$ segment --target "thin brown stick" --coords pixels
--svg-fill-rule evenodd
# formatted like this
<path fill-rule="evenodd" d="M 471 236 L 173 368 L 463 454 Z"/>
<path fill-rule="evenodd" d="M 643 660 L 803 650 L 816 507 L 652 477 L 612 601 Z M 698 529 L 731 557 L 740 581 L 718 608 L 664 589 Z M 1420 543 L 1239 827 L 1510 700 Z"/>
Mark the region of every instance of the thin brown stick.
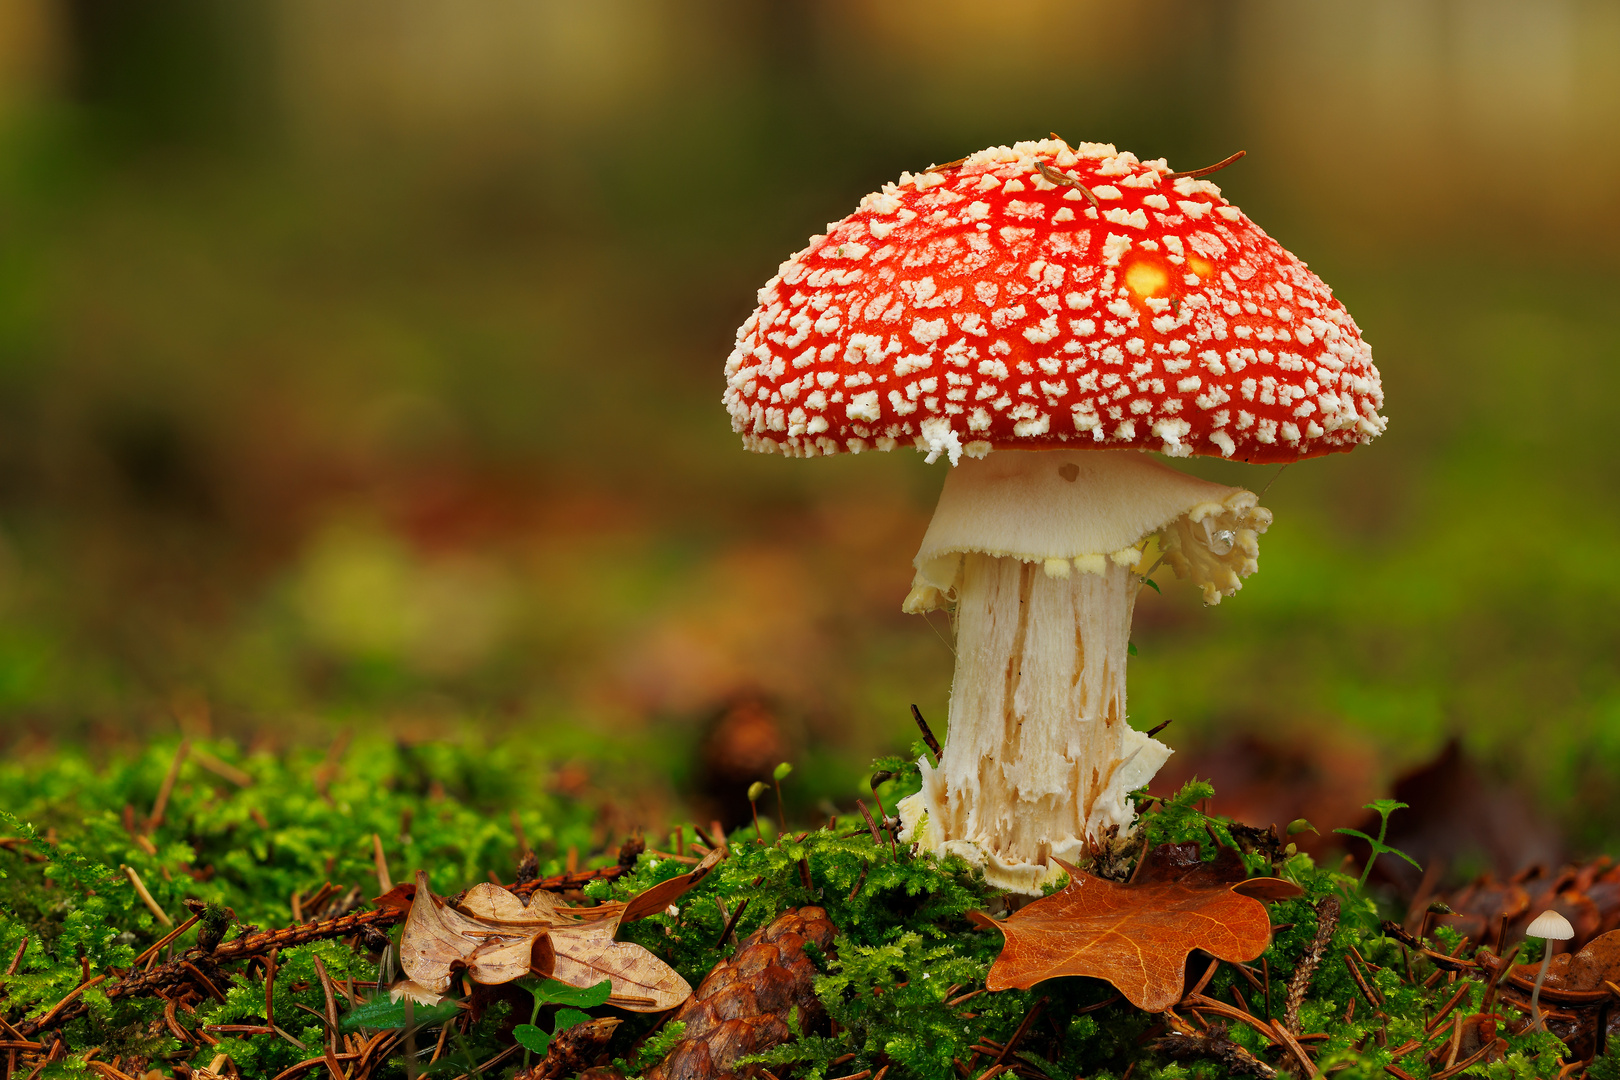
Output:
<path fill-rule="evenodd" d="M 1140 874 L 1146 865 L 1151 837 L 1146 829 L 1143 829 L 1143 843 L 1130 877 L 1126 884 L 1135 884 Z"/>
<path fill-rule="evenodd" d="M 1422 1045 L 1425 1039 L 1412 1039 L 1390 1050 L 1389 1053 L 1392 1060 L 1398 1060 L 1410 1053 Z"/>
<path fill-rule="evenodd" d="M 322 1064 L 326 1059 L 324 1054 L 321 1056 L 310 1058 L 291 1066 L 275 1076 L 272 1080 L 289 1080 L 304 1071 Z M 339 1060 L 355 1060 L 359 1055 L 351 1054 L 338 1055 Z"/>
<path fill-rule="evenodd" d="M 1220 962 L 1219 958 L 1212 958 L 1211 962 L 1190 992 L 1188 996 L 1195 995 L 1201 995 L 1218 969 Z"/>
<path fill-rule="evenodd" d="M 143 964 L 154 955 L 170 944 L 199 921 L 202 915 L 198 914 L 191 917 L 176 927 L 136 957 L 130 966 L 131 970 Z"/>
<path fill-rule="evenodd" d="M 881 771 L 873 774 L 869 781 L 869 788 L 879 809 L 880 814 L 885 824 L 885 832 L 887 832 L 887 824 L 889 816 L 879 791 L 881 784 L 893 778 L 893 774 L 886 771 Z"/>
<path fill-rule="evenodd" d="M 72 990 L 62 999 L 45 1015 L 31 1025 L 27 1024 L 21 1025 L 26 1029 L 31 1027 L 34 1032 L 44 1027 L 59 1015 L 75 1000 L 87 990 L 98 985 L 108 977 L 103 974 L 81 984 Z"/>
<path fill-rule="evenodd" d="M 1439 1030 L 1446 1018 L 1458 1004 L 1462 1001 L 1474 984 L 1469 981 L 1463 981 L 1456 992 L 1442 1007 L 1425 1030 L 1425 1038 L 1431 1037 Z"/>
<path fill-rule="evenodd" d="M 1250 1026 L 1274 1044 L 1281 1045 L 1281 1040 L 1271 1025 L 1244 1011 L 1219 1000 L 1200 994 L 1195 996 L 1190 995 L 1182 1001 L 1188 1008 L 1212 1013 Z"/>
<path fill-rule="evenodd" d="M 1072 1015 L 1078 1016 L 1101 1010 L 1117 1003 L 1123 999 L 1123 995 L 1117 993 L 1112 996 L 1100 1002 L 1074 1009 Z"/>
<path fill-rule="evenodd" d="M 5 977 L 9 978 L 16 974 L 30 941 L 30 937 L 26 934 L 21 941 L 13 957 L 4 973 Z"/>
<path fill-rule="evenodd" d="M 857 805 L 868 825 L 874 844 L 880 847 L 882 843 L 875 821 L 863 800 L 857 799 Z"/>
<path fill-rule="evenodd" d="M 1493 1002 L 1502 979 L 1512 971 L 1512 963 L 1522 946 L 1522 942 L 1515 945 L 1513 949 L 1508 953 L 1499 969 L 1489 983 L 1481 1005 L 1481 1012 L 1490 1012 Z"/>
<path fill-rule="evenodd" d="M 728 920 L 717 943 L 717 947 L 724 947 L 728 940 L 732 937 L 734 930 L 748 905 L 749 899 L 745 897 L 740 901 Z"/>
<path fill-rule="evenodd" d="M 847 899 L 853 901 L 864 885 L 866 881 L 869 869 L 869 863 L 863 861 L 860 873 Z"/>
<path fill-rule="evenodd" d="M 1343 958 L 1345 965 L 1359 989 L 1370 1005 L 1376 1007 L 1382 1004 L 1381 999 L 1365 980 L 1351 956 L 1347 953 Z"/>
<path fill-rule="evenodd" d="M 993 1064 L 999 1065 L 1005 1062 L 1014 1047 L 1023 1037 L 1049 1001 L 1050 997 L 1043 997 L 1035 1002 L 995 1059 Z"/>
<path fill-rule="evenodd" d="M 1262 982 L 1246 964 L 1232 962 L 1228 965 L 1240 974 L 1249 983 L 1256 993 L 1263 992 Z"/>
<path fill-rule="evenodd" d="M 1460 1074 L 1480 1060 L 1493 1049 L 1493 1042 L 1487 1042 L 1470 1057 L 1443 1070 L 1430 1074 L 1430 1080 L 1446 1080 L 1450 1077 Z"/>
<path fill-rule="evenodd" d="M 913 718 L 920 730 L 925 743 L 934 756 L 936 765 L 942 758 L 942 749 L 941 745 L 915 703 L 910 706 Z"/>
<path fill-rule="evenodd" d="M 265 1007 L 264 1014 L 266 1022 L 274 1026 L 275 1022 L 274 1003 L 274 984 L 277 971 L 277 960 L 278 950 L 272 949 L 264 957 L 265 969 L 264 992 Z"/>
<path fill-rule="evenodd" d="M 339 1032 L 339 1024 L 333 983 L 320 956 L 316 955 L 312 957 L 315 969 L 323 991 L 325 1010 L 325 1017 L 329 1030 L 329 1039 L 335 1041 Z"/>
<path fill-rule="evenodd" d="M 1052 183 L 1070 186 L 1082 193 L 1090 202 L 1094 209 L 1100 209 L 1100 202 L 1097 196 L 1079 180 L 1051 168 L 1043 162 L 1037 161 L 1036 166 L 1038 172 L 1047 180 Z"/>
<path fill-rule="evenodd" d="M 509 814 L 509 818 L 517 845 L 519 859 L 528 854 L 531 850 L 517 810 L 513 808 Z"/>
<path fill-rule="evenodd" d="M 373 833 L 374 860 L 380 896 L 392 890 L 393 886 L 380 835 Z"/>
<path fill-rule="evenodd" d="M 144 832 L 150 835 L 162 823 L 167 804 L 183 764 L 190 750 L 189 738 L 182 738 L 169 769 L 161 785 L 145 827 Z"/>
<path fill-rule="evenodd" d="M 513 1055 L 523 1047 L 519 1044 L 514 1045 L 502 1051 L 483 1063 L 475 1067 L 474 1073 L 479 1074 L 486 1072 Z M 468 1080 L 469 1074 L 463 1073 L 454 1080 Z"/>
<path fill-rule="evenodd" d="M 189 961 L 183 959 L 178 962 L 181 968 L 190 974 L 192 978 L 196 981 L 215 998 L 223 1004 L 226 1000 L 225 996 L 200 968 Z"/>
<path fill-rule="evenodd" d="M 29 1041 L 8 1022 L 6 1020 L 3 1014 L 0 1014 L 0 1028 L 3 1028 L 14 1040 L 21 1041 Z"/>
<path fill-rule="evenodd" d="M 164 1021 L 169 1030 L 183 1045 L 194 1044 L 197 1040 L 178 1023 L 176 1011 L 177 1007 L 177 1001 L 167 998 L 164 1010 Z"/>
<path fill-rule="evenodd" d="M 1197 169 L 1166 174 L 1166 179 L 1197 178 L 1211 174 L 1229 166 L 1246 156 L 1246 151 L 1241 150 L 1212 165 Z"/>
<path fill-rule="evenodd" d="M 172 919 L 161 907 L 152 896 L 134 868 L 123 864 L 122 869 L 138 896 L 159 922 L 166 927 L 171 927 L 175 925 Z"/>
<path fill-rule="evenodd" d="M 1305 1069 L 1307 1076 L 1321 1076 L 1320 1072 L 1291 1032 L 1278 1021 L 1274 1020 L 1270 1024 L 1277 1032 L 1284 1045 L 1290 1050 Z"/>
<path fill-rule="evenodd" d="M 250 774 L 199 749 L 192 748 L 189 754 L 190 758 L 203 768 L 240 787 L 246 787 L 253 784 L 253 778 Z"/>
<path fill-rule="evenodd" d="M 1218 1000 L 1199 994 L 1185 999 L 1190 1006 L 1205 1011 L 1212 1012 L 1251 1026 L 1273 1043 L 1285 1047 L 1302 1063 L 1308 1076 L 1319 1076 L 1319 1072 L 1302 1047 L 1279 1021 L 1264 1022 L 1250 1014 Z"/>

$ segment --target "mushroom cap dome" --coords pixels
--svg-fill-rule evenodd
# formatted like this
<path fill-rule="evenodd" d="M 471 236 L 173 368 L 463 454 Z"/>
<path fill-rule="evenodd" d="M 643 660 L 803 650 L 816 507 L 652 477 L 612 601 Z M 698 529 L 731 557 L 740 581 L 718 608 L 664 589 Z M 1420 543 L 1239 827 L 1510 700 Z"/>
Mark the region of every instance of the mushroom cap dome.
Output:
<path fill-rule="evenodd" d="M 1538 915 L 1525 929 L 1526 936 L 1541 938 L 1547 940 L 1568 940 L 1574 937 L 1574 928 L 1567 918 L 1559 912 L 1550 908 Z"/>
<path fill-rule="evenodd" d="M 802 457 L 913 444 L 935 457 L 982 456 L 994 449 L 1088 448 L 1155 450 L 1174 456 L 1210 455 L 1252 462 L 1285 462 L 1354 448 L 1384 431 L 1380 377 L 1356 324 L 1324 283 L 1203 179 L 1173 176 L 1163 159 L 1145 162 L 1110 145 L 1043 140 L 981 150 L 959 162 L 890 183 L 788 260 L 759 293 L 759 306 L 742 326 L 726 368 L 725 403 L 748 448 Z"/>

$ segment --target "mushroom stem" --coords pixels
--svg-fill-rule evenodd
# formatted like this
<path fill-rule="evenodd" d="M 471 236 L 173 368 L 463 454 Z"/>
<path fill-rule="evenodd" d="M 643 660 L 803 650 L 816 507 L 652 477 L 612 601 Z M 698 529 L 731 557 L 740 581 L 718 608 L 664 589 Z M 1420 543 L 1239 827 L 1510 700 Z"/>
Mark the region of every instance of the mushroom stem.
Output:
<path fill-rule="evenodd" d="M 1098 572 L 1072 570 L 1066 559 L 1057 575 L 1046 565 L 971 552 L 965 557 L 956 610 L 957 664 L 950 702 L 950 731 L 940 768 L 947 794 L 939 824 L 949 836 L 973 836 L 987 852 L 1009 863 L 1047 863 L 1055 845 L 1129 825 L 1131 818 L 1117 780 L 1149 777 L 1168 756 L 1169 749 L 1130 730 L 1125 720 L 1127 650 L 1137 584 L 1130 568 L 1107 560 Z M 1071 860 L 1078 852 L 1063 849 L 1054 853 Z"/>
<path fill-rule="evenodd" d="M 1553 952 L 1553 942 L 1549 940 L 1544 943 L 1544 956 L 1534 985 L 1530 1004 L 1532 1018 L 1531 1031 L 1541 1030 L 1543 1026 L 1543 1018 L 1539 1008 L 1539 994 L 1548 971 Z"/>
<path fill-rule="evenodd" d="M 1080 863 L 1089 847 L 1127 833 L 1135 816 L 1129 793 L 1146 785 L 1172 751 L 1127 723 L 1125 669 L 1145 540 L 1158 534 L 1168 563 L 1203 586 L 1207 598 L 1215 602 L 1255 567 L 1256 536 L 1270 521 L 1251 493 L 1187 477 L 1134 452 L 1063 451 L 997 453 L 953 469 L 919 554 L 907 611 L 953 606 L 957 661 L 950 700 L 948 733 L 938 767 L 922 759 L 923 790 L 902 803 L 903 836 L 937 853 L 955 853 L 982 867 L 991 884 L 1033 895 L 1058 871 L 1054 859 Z"/>

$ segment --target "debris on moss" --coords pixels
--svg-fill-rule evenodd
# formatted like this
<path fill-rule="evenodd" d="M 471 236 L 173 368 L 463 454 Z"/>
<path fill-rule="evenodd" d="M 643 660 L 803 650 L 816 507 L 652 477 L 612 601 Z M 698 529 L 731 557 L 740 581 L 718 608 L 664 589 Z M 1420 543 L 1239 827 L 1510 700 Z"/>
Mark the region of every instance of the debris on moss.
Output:
<path fill-rule="evenodd" d="M 1015 991 L 984 989 L 1003 935 L 973 926 L 969 913 L 1005 914 L 1008 902 L 961 860 L 918 858 L 894 838 L 893 808 L 916 780 L 907 760 L 881 763 L 872 808 L 778 835 L 749 827 L 722 838 L 688 825 L 671 838 L 674 851 L 608 852 L 587 808 L 537 792 L 517 759 L 433 751 L 433 761 L 389 746 L 353 748 L 340 771 L 321 758 L 287 761 L 207 750 L 253 778 L 247 787 L 186 765 L 168 785 L 173 747 L 100 772 L 72 759 L 47 773 L 0 766 L 0 980 L 0 1014 L 14 1075 L 133 1077 L 155 1068 L 161 1076 L 306 1077 L 337 1066 L 352 1079 L 509 1075 L 523 1064 L 518 1024 L 564 1030 L 523 988 L 459 985 L 442 1005 L 395 1009 L 385 993 L 398 977 L 398 911 L 364 906 L 388 879 L 421 867 L 446 896 L 488 877 L 513 880 L 522 853 L 506 811 L 515 804 L 536 860 L 519 889 L 556 888 L 574 903 L 626 899 L 686 871 L 715 845 L 728 856 L 678 903 L 622 930 L 697 985 L 762 929 L 789 912 L 819 909 L 836 932 L 829 945 L 804 942 L 816 1007 L 798 998 L 781 1020 L 789 1036 L 749 1059 L 781 1080 L 828 1080 L 869 1072 L 893 1080 L 984 1077 L 998 1070 L 1025 1077 L 1180 1080 L 1283 1073 L 1424 1080 L 1477 1076 L 1617 1076 L 1607 1050 L 1608 997 L 1542 992 L 1552 1031 L 1529 1032 L 1516 958 L 1430 918 L 1415 931 L 1388 921 L 1351 871 L 1320 867 L 1274 832 L 1199 811 L 1213 789 L 1196 782 L 1163 799 L 1137 793 L 1141 831 L 1100 845 L 1086 872 L 1126 881 L 1144 850 L 1170 844 L 1197 862 L 1237 861 L 1248 876 L 1276 876 L 1298 885 L 1300 896 L 1267 902 L 1273 940 L 1258 961 L 1233 964 L 1193 953 L 1181 1002 L 1159 1014 L 1142 1013 L 1102 980 L 1067 976 Z M 621 1013 L 603 1004 L 585 1015 L 619 1019 L 574 1042 L 598 1053 L 593 1076 L 645 1074 L 689 1039 L 669 1016 Z M 595 853 L 601 868 L 568 874 L 568 848 Z M 167 785 L 164 813 L 136 816 Z"/>

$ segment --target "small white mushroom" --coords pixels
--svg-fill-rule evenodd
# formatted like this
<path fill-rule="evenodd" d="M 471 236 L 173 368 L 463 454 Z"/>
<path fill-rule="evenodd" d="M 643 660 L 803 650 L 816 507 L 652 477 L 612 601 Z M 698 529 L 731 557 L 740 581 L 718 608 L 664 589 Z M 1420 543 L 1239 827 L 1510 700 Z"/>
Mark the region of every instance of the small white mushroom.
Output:
<path fill-rule="evenodd" d="M 1539 1030 L 1543 1025 L 1539 1005 L 1539 993 L 1548 970 L 1553 950 L 1552 942 L 1571 940 L 1574 936 L 1574 929 L 1566 917 L 1554 910 L 1548 909 L 1536 917 L 1526 929 L 1526 936 L 1544 939 L 1546 943 L 1542 963 L 1533 990 L 1531 1001 L 1532 1024 L 1530 1030 Z"/>

